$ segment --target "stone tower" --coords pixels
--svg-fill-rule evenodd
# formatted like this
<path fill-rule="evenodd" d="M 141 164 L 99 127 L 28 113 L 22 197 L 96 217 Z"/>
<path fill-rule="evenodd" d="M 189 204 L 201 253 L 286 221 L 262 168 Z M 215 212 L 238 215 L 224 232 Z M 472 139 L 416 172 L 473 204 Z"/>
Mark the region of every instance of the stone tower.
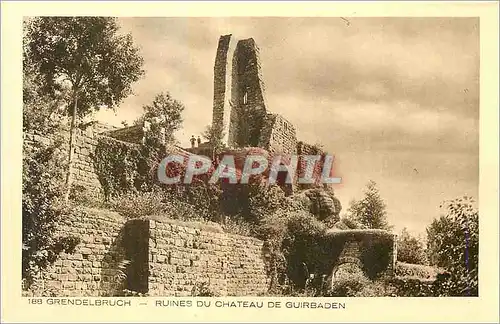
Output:
<path fill-rule="evenodd" d="M 225 145 L 233 148 L 250 146 L 255 147 L 260 146 L 261 130 L 264 126 L 266 118 L 266 103 L 259 58 L 259 50 L 255 42 L 252 38 L 237 41 L 230 35 L 224 35 L 220 37 L 215 60 L 214 71 L 214 83 L 213 116 L 212 127 L 222 138 Z"/>

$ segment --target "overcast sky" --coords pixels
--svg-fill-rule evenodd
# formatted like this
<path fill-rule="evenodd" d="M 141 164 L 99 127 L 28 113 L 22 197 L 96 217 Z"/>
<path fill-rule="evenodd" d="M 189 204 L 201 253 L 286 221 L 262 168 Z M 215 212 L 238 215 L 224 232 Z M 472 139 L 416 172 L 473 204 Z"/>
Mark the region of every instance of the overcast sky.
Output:
<path fill-rule="evenodd" d="M 389 220 L 398 232 L 403 226 L 415 233 L 424 233 L 426 227 L 439 213 L 439 205 L 444 200 L 467 194 L 478 198 L 479 67 L 479 20 L 472 18 L 350 18 L 346 21 L 338 18 L 120 18 L 123 32 L 131 32 L 145 59 L 146 76 L 134 85 L 134 94 L 125 100 L 116 113 L 102 111 L 96 115 L 98 119 L 117 125 L 123 120 L 131 121 L 142 113 L 142 106 L 149 103 L 158 92 L 166 91 L 185 104 L 183 130 L 177 134 L 178 141 L 188 147 L 190 135 L 199 135 L 212 119 L 213 79 L 213 66 L 219 35 L 232 34 L 238 38 L 253 37 L 260 48 L 260 57 L 269 111 L 280 114 L 296 125 L 299 140 L 323 144 L 328 151 L 336 155 L 336 167 L 343 183 L 335 189 L 345 211 L 350 200 L 360 198 L 365 185 L 370 179 L 376 181 L 387 204 Z"/>

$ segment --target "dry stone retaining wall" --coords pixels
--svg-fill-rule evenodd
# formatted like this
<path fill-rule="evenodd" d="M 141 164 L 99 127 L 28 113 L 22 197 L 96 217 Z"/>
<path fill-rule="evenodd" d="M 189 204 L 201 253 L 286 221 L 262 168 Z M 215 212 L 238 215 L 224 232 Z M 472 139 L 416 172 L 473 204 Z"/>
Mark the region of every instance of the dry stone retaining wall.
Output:
<path fill-rule="evenodd" d="M 266 267 L 263 255 L 263 242 L 254 238 L 229 234 L 211 229 L 198 228 L 188 223 L 182 224 L 155 221 L 151 220 L 149 224 L 150 231 L 149 266 L 150 271 L 149 282 L 149 294 L 160 296 L 190 296 L 192 290 L 195 285 L 205 284 L 212 292 L 218 295 L 258 295 L 267 291 L 269 282 L 266 272 Z"/>
<path fill-rule="evenodd" d="M 54 296 L 112 296 L 119 290 L 123 289 L 117 279 L 117 264 L 124 259 L 124 252 L 119 243 L 121 239 L 120 234 L 126 220 L 118 214 L 101 210 L 86 209 L 74 213 L 71 217 L 63 219 L 58 229 L 59 235 L 64 236 L 70 235 L 79 238 L 80 242 L 77 246 L 75 252 L 70 254 L 62 253 L 56 262 L 43 272 L 42 278 L 36 282 L 35 295 L 40 294 L 45 290 L 45 295 L 53 293 Z"/>
<path fill-rule="evenodd" d="M 263 242 L 258 239 L 224 233 L 220 228 L 200 223 L 191 223 L 168 220 L 127 220 L 115 212 L 86 208 L 66 219 L 59 225 L 60 236 L 72 235 L 81 239 L 73 254 L 62 253 L 57 261 L 43 273 L 43 277 L 37 282 L 39 294 L 54 291 L 57 296 L 119 296 L 125 288 L 155 296 L 191 296 L 194 287 L 203 284 L 214 293 L 218 295 L 258 295 L 267 292 L 269 281 L 267 276 Z M 131 262 L 120 272 L 120 267 L 125 259 Z M 127 274 L 126 280 L 120 277 L 121 272 Z"/>

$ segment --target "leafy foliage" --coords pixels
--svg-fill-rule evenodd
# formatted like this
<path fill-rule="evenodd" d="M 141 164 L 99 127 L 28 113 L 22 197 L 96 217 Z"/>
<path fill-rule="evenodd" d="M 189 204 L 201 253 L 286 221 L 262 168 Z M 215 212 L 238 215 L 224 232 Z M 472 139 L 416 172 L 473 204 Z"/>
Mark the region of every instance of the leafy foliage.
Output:
<path fill-rule="evenodd" d="M 279 289 L 280 286 L 289 286 L 293 288 L 301 289 L 305 288 L 307 279 L 310 274 L 317 274 L 321 275 L 329 272 L 326 269 L 333 267 L 334 256 L 330 257 L 332 253 L 326 246 L 330 247 L 332 245 L 326 244 L 324 234 L 327 228 L 324 223 L 320 222 L 312 215 L 304 210 L 291 210 L 280 208 L 274 213 L 265 215 L 260 221 L 256 231 L 258 237 L 266 241 L 266 246 L 269 256 L 269 274 L 272 279 L 272 289 Z"/>
<path fill-rule="evenodd" d="M 223 183 L 220 198 L 220 212 L 231 216 L 238 215 L 251 224 L 256 224 L 265 216 L 273 213 L 283 206 L 285 202 L 285 194 L 281 188 L 277 185 L 270 185 L 262 181 L 262 176 L 258 175 L 247 184 L 231 184 Z"/>
<path fill-rule="evenodd" d="M 393 228 L 388 224 L 387 219 L 386 205 L 380 196 L 379 189 L 374 181 L 370 181 L 367 186 L 362 199 L 358 201 L 352 201 L 348 210 L 350 216 L 365 227 L 371 229 L 384 229 L 389 230 Z"/>
<path fill-rule="evenodd" d="M 364 288 L 370 284 L 370 280 L 363 275 L 358 273 L 352 273 L 351 275 L 338 279 L 332 280 L 332 285 L 329 292 L 326 293 L 327 296 L 344 297 L 356 297 Z"/>
<path fill-rule="evenodd" d="M 216 297 L 219 295 L 216 293 L 211 290 L 209 283 L 205 282 L 197 282 L 193 287 L 191 292 L 191 296 L 194 297 Z"/>
<path fill-rule="evenodd" d="M 160 192 L 152 191 L 153 192 L 135 193 L 125 193 L 111 199 L 110 204 L 113 209 L 122 215 L 130 219 L 132 219 L 154 215 L 164 214 L 168 209 L 164 201 L 164 197 Z"/>
<path fill-rule="evenodd" d="M 61 94 L 51 97 L 45 94 L 41 90 L 41 86 L 37 80 L 37 71 L 29 64 L 25 62 L 23 66 L 23 131 L 37 134 L 50 135 L 59 131 L 64 123 L 62 116 L 62 111 L 65 97 Z"/>
<path fill-rule="evenodd" d="M 393 287 L 395 295 L 399 297 L 432 297 L 436 296 L 434 290 L 435 292 L 435 285 L 432 284 L 432 282 L 422 280 L 415 278 L 397 278 L 392 278 L 386 281 L 386 285 Z"/>
<path fill-rule="evenodd" d="M 108 199 L 114 196 L 122 194 L 131 191 L 136 191 L 138 184 L 138 164 L 141 157 L 140 148 L 136 145 L 120 141 L 107 137 L 99 137 L 94 154 L 94 167 L 98 176 L 103 189 L 105 198 Z"/>
<path fill-rule="evenodd" d="M 74 133 L 77 117 L 84 117 L 94 110 L 98 110 L 102 107 L 113 109 L 126 97 L 131 93 L 131 84 L 139 79 L 145 73 L 142 69 L 143 60 L 139 53 L 139 49 L 133 46 L 131 34 L 123 35 L 118 34 L 119 27 L 115 18 L 107 17 L 53 17 L 47 16 L 34 18 L 29 21 L 25 38 L 26 42 L 23 47 L 25 59 L 23 63 L 33 65 L 37 72 L 37 81 L 41 86 L 39 92 L 55 98 L 62 93 L 66 93 L 65 100 L 68 113 L 71 117 L 69 144 L 69 162 L 66 182 L 67 188 L 64 200 L 69 200 L 72 178 L 72 167 L 74 148 Z"/>
<path fill-rule="evenodd" d="M 403 228 L 398 238 L 397 259 L 401 262 L 416 264 L 427 264 L 427 259 L 424 244 L 419 238 L 411 235 L 406 228 Z"/>
<path fill-rule="evenodd" d="M 440 270 L 434 267 L 425 265 L 404 263 L 402 262 L 397 262 L 395 269 L 395 275 L 402 278 L 415 278 L 425 280 L 431 280 L 436 278 Z"/>
<path fill-rule="evenodd" d="M 125 193 L 111 199 L 110 204 L 112 209 L 124 216 L 130 219 L 134 219 L 151 216 L 157 216 L 164 217 L 168 219 L 189 220 L 199 220 L 206 221 L 210 220 L 205 210 L 201 210 L 200 207 L 179 199 L 170 193 L 159 188 L 153 190 L 148 192 L 133 192 Z"/>
<path fill-rule="evenodd" d="M 363 242 L 362 253 L 361 258 L 363 265 L 363 269 L 367 276 L 371 279 L 375 279 L 379 277 L 383 274 L 385 270 L 389 267 L 392 262 L 391 254 L 393 247 L 393 238 L 385 235 L 381 235 L 376 237 L 375 235 L 376 239 L 372 238 Z"/>
<path fill-rule="evenodd" d="M 73 108 L 74 99 L 78 98 L 77 116 L 84 116 L 94 109 L 99 109 L 102 105 L 112 109 L 123 99 L 131 93 L 131 84 L 139 79 L 145 73 L 141 68 L 143 64 L 143 60 L 139 53 L 139 49 L 133 46 L 131 34 L 123 35 L 118 34 L 119 27 L 115 18 L 105 17 L 39 17 L 31 20 L 27 29 L 25 50 L 28 62 L 35 65 L 39 72 L 39 77 L 45 93 L 53 95 L 62 89 L 70 87 L 72 93 L 68 100 L 67 108 Z"/>
<path fill-rule="evenodd" d="M 478 212 L 474 205 L 474 202 L 472 198 L 466 196 L 445 203 L 444 208 L 446 213 L 439 218 L 434 220 L 427 229 L 427 236 L 429 259 L 432 264 L 443 268 L 449 272 L 450 276 L 447 283 L 447 290 L 446 294 L 453 296 L 472 295 L 476 296 L 478 293 L 478 263 L 479 241 L 479 231 Z"/>
<path fill-rule="evenodd" d="M 344 230 L 353 229 L 363 229 L 367 227 L 365 227 L 352 217 L 352 215 L 346 214 L 348 215 L 343 215 L 338 222 L 334 224 L 334 227 L 340 229 Z"/>
<path fill-rule="evenodd" d="M 281 188 L 277 185 L 268 185 L 260 181 L 250 182 L 248 186 L 249 191 L 248 196 L 248 219 L 255 222 L 261 220 L 265 215 L 272 214 L 282 207 L 284 202 L 285 194 Z"/>
<path fill-rule="evenodd" d="M 55 261 L 60 252 L 71 253 L 79 242 L 79 239 L 71 236 L 63 237 L 56 236 L 56 228 L 58 223 L 69 211 L 61 199 L 64 193 L 64 177 L 59 166 L 64 165 L 64 157 L 57 144 L 47 146 L 39 143 L 25 148 L 23 160 L 22 215 L 23 219 L 22 228 L 23 249 L 22 254 L 22 276 L 26 281 L 28 288 L 39 272 Z"/>
<path fill-rule="evenodd" d="M 213 155 L 215 156 L 221 152 L 221 150 L 225 148 L 223 141 L 225 134 L 221 128 L 220 126 L 216 125 L 207 125 L 204 130 L 202 134 L 202 137 L 209 142 L 211 146 L 214 151 Z"/>
<path fill-rule="evenodd" d="M 304 190 L 303 194 L 305 194 L 309 200 L 309 209 L 310 213 L 314 215 L 318 220 L 323 221 L 331 225 L 335 224 L 339 219 L 339 214 L 342 208 L 339 200 L 335 196 L 333 190 L 326 190 L 323 188 L 316 188 L 312 189 Z"/>
<path fill-rule="evenodd" d="M 160 94 L 156 95 L 152 103 L 143 107 L 145 114 L 135 121 L 136 124 L 146 121 L 151 123 L 152 122 L 158 125 L 158 127 L 163 128 L 165 132 L 165 142 L 173 142 L 174 138 L 173 136 L 174 132 L 180 128 L 183 120 L 182 117 L 182 113 L 185 108 L 183 104 L 172 97 L 169 92 L 161 92 Z"/>

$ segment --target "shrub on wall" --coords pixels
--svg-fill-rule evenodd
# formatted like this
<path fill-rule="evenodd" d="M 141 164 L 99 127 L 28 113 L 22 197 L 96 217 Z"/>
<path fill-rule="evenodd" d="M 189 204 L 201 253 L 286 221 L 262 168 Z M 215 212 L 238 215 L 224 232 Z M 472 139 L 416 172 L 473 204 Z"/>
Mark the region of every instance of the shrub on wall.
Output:
<path fill-rule="evenodd" d="M 363 269 L 364 271 L 370 279 L 374 279 L 383 274 L 385 270 L 389 267 L 392 261 L 393 238 L 385 235 L 380 235 L 375 238 L 367 239 L 363 240 L 363 244 L 361 260 L 363 264 Z"/>
<path fill-rule="evenodd" d="M 180 200 L 168 193 L 160 189 L 156 189 L 150 192 L 126 193 L 111 199 L 110 204 L 113 209 L 122 215 L 130 219 L 134 219 L 151 216 L 157 216 L 164 217 L 168 219 L 191 220 L 203 220 L 203 216 L 196 207 Z"/>
<path fill-rule="evenodd" d="M 283 248 L 285 257 L 287 260 L 287 273 L 292 282 L 301 288 L 305 286 L 305 283 L 310 274 L 322 275 L 328 273 L 329 269 L 333 268 L 333 263 L 337 257 L 332 254 L 339 254 L 342 248 L 340 245 L 329 245 L 325 238 L 325 234 L 326 228 L 325 224 L 319 221 L 313 216 L 308 213 L 302 212 L 293 213 L 288 217 L 286 234 L 283 241 Z"/>
<path fill-rule="evenodd" d="M 220 295 L 216 293 L 211 289 L 211 288 L 208 282 L 197 282 L 193 287 L 191 292 L 191 296 L 194 297 L 216 297 Z"/>
<path fill-rule="evenodd" d="M 164 202 L 165 197 L 160 191 L 153 191 L 152 192 L 136 193 L 126 193 L 110 199 L 110 204 L 113 209 L 122 215 L 130 219 L 162 214 L 166 212 L 168 207 Z"/>
<path fill-rule="evenodd" d="M 275 213 L 283 205 L 285 194 L 281 188 L 277 185 L 267 185 L 259 181 L 249 184 L 248 192 L 248 219 L 252 222 L 258 221 L 266 215 Z"/>
<path fill-rule="evenodd" d="M 73 184 L 71 190 L 69 198 L 76 205 L 91 207 L 100 208 L 106 208 L 106 205 L 102 198 L 101 192 L 97 191 L 89 190 L 89 188 L 85 186 L 77 184 Z"/>

